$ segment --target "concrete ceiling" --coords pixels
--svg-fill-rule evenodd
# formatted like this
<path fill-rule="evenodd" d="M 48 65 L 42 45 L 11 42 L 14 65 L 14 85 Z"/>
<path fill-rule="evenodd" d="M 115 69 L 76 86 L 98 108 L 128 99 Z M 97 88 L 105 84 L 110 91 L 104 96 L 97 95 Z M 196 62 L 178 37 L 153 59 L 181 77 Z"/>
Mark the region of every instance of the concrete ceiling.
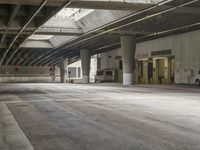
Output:
<path fill-rule="evenodd" d="M 136 36 L 138 42 L 149 40 L 165 36 L 199 29 L 200 25 L 200 2 L 197 0 L 170 0 L 164 1 L 156 5 L 147 3 L 148 4 L 142 4 L 139 9 L 123 18 L 105 24 L 93 29 L 83 31 L 78 29 L 68 30 L 62 30 L 62 28 L 58 30 L 54 28 L 41 28 L 37 30 L 37 34 L 68 36 L 73 36 L 73 38 L 58 47 L 53 46 L 46 41 L 43 41 L 45 46 L 42 48 L 27 48 L 29 47 L 19 49 L 13 54 L 16 50 L 16 48 L 11 49 L 8 54 L 9 57 L 5 57 L 3 65 L 13 65 L 17 64 L 22 65 L 57 65 L 60 58 L 64 56 L 70 58 L 71 62 L 78 60 L 80 58 L 79 49 L 90 49 L 91 55 L 121 47 L 120 46 L 120 35 L 127 34 L 131 34 Z M 55 5 L 55 0 L 49 0 L 41 11 L 37 14 L 37 18 L 34 19 L 16 41 L 13 47 L 16 47 L 37 28 L 38 28 L 40 24 L 47 20 L 46 15 L 51 16 L 51 10 L 58 10 L 68 1 L 60 0 Z M 25 16 L 23 12 L 29 8 L 38 8 L 40 0 L 31 1 L 18 1 L 23 4 L 19 9 L 17 5 L 10 5 L 18 2 L 16 0 L 0 0 L 0 9 L 13 10 L 8 12 L 19 12 L 14 17 L 12 13 L 8 13 L 9 19 L 20 24 L 24 22 L 21 18 Z M 3 16 L 0 21 L 0 32 L 4 38 L 5 45 L 9 45 L 15 34 L 20 31 L 10 30 L 19 26 L 14 27 L 10 25 L 9 28 L 10 20 L 6 26 L 4 17 Z M 91 17 L 92 14 L 85 17 L 81 20 L 84 25 L 79 27 L 84 28 L 85 22 L 96 22 L 95 18 Z M 98 11 L 94 11 L 92 15 L 97 16 Z M 6 50 L 2 49 L 1 59 Z M 104 19 L 100 16 L 98 20 Z M 91 5 L 91 7 L 96 7 L 96 5 Z M 34 45 L 37 45 L 36 40 Z M 8 5 L 5 3 L 11 3 Z M 72 5 L 72 3 L 68 6 Z"/>
<path fill-rule="evenodd" d="M 27 40 L 29 36 L 36 32 L 39 27 L 40 27 L 54 15 L 64 7 L 68 5 L 70 1 L 66 0 L 59 4 L 61 5 L 56 5 L 56 6 L 48 4 L 52 2 L 50 1 L 46 0 L 38 1 L 36 0 L 32 1 L 22 1 L 24 0 L 18 1 L 7 0 L 5 1 L 1 0 L 0 3 L 0 29 L 1 35 L 0 42 L 4 50 L 1 50 L 1 56 L 0 65 L 7 65 L 9 64 L 11 60 L 19 50 L 20 46 Z M 31 5 L 26 5 L 26 3 L 24 2 L 32 2 Z"/>
<path fill-rule="evenodd" d="M 120 10 L 132 10 L 136 11 L 141 9 L 152 5 L 156 3 L 156 1 L 154 0 L 142 0 L 144 1 L 138 0 L 130 0 L 126 1 L 122 0 L 72 0 L 69 5 L 68 7 L 71 8 L 78 8 L 93 9 L 97 9 Z M 22 5 L 38 6 L 41 2 L 41 0 L 1 0 L 0 3 L 1 4 L 5 4 Z M 46 6 L 61 6 L 67 1 L 65 0 L 48 0 L 46 4 Z"/>
<path fill-rule="evenodd" d="M 30 65 L 54 65 L 58 64 L 59 59 L 64 56 L 66 57 L 79 59 L 79 50 L 84 48 L 90 49 L 92 55 L 94 54 L 105 51 L 120 47 L 120 34 L 133 34 L 137 36 L 137 41 L 140 42 L 157 38 L 164 36 L 195 30 L 199 29 L 200 23 L 200 14 L 197 10 L 200 6 L 200 1 L 182 0 L 173 0 L 173 1 L 165 4 L 165 5 L 153 7 L 153 9 L 141 13 L 137 13 L 134 15 L 130 15 L 124 19 L 117 21 L 99 28 L 95 30 L 85 34 L 65 44 L 55 51 L 54 49 L 41 58 L 35 63 Z M 186 11 L 190 8 L 190 12 Z"/>

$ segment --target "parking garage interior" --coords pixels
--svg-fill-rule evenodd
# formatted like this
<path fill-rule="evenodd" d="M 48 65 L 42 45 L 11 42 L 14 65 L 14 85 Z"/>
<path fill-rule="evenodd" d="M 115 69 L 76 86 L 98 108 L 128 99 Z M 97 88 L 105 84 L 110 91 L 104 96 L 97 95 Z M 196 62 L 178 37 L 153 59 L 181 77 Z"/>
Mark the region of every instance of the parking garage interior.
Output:
<path fill-rule="evenodd" d="M 200 150 L 200 14 L 200 0 L 194 0 L 0 0 L 0 150 Z"/>

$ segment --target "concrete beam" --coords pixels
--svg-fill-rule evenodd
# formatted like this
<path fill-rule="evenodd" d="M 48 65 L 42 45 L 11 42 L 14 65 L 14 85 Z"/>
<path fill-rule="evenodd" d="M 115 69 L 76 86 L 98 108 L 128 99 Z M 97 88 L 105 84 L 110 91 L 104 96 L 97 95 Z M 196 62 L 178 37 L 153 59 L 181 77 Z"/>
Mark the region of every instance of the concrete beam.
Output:
<path fill-rule="evenodd" d="M 1 66 L 4 60 L 4 58 L 7 54 L 9 50 L 15 42 L 18 37 L 18 35 L 20 35 L 28 25 L 33 19 L 37 19 L 35 18 L 37 15 L 47 3 L 48 2 L 49 2 L 48 0 L 44 0 L 40 2 L 39 7 L 37 6 L 35 10 L 34 11 L 34 12 L 28 20 L 27 22 L 20 31 L 15 37 L 11 43 L 3 56 L 3 57 L 0 62 Z M 66 7 L 70 4 L 70 1 L 66 1 L 66 3 L 65 3 L 59 7 L 57 7 L 50 11 L 46 12 L 47 13 L 45 18 L 44 18 L 38 23 L 37 24 L 36 28 L 34 29 L 30 35 L 30 36 L 36 32 L 37 30 L 38 29 L 43 25 L 51 18 L 56 14 L 62 9 Z M 24 39 L 20 40 L 20 41 L 17 47 L 13 52 L 8 60 L 7 59 L 6 65 L 9 64 L 9 63 L 17 52 L 18 52 L 22 45 L 27 41 L 29 36 L 26 36 Z"/>
<path fill-rule="evenodd" d="M 83 34 L 83 31 L 81 29 L 77 28 L 64 28 L 54 27 L 48 28 L 50 27 L 46 28 L 48 27 L 43 27 L 39 29 L 35 32 L 35 34 L 44 35 L 79 35 Z M 0 34 L 5 34 L 5 33 L 13 35 L 13 34 L 17 34 L 18 32 L 16 28 L 10 28 L 9 31 L 7 31 L 7 32 L 2 29 L 2 31 L 0 28 Z M 26 35 L 30 35 L 31 33 L 30 28 L 28 28 L 23 32 L 20 34 Z M 6 28 L 4 29 L 7 30 Z"/>
<path fill-rule="evenodd" d="M 47 28 L 43 27 L 39 29 L 35 34 L 44 35 L 59 35 L 68 36 L 66 35 L 73 36 L 79 36 L 83 34 L 83 31 L 81 29 L 77 28 L 49 28 L 49 27 Z"/>
<path fill-rule="evenodd" d="M 36 31 L 38 32 L 35 32 L 35 35 L 51 35 L 68 36 L 80 36 L 84 34 L 81 30 L 77 29 L 70 29 L 54 28 L 42 28 Z M 108 33 L 108 34 L 115 35 L 115 34 L 118 35 L 125 34 L 130 35 L 134 35 L 141 34 L 139 35 L 143 34 L 141 35 L 151 34 L 155 32 L 143 31 L 113 31 Z M 17 31 L 8 31 L 7 34 L 14 35 L 18 33 Z M 91 33 L 91 35 L 100 34 L 98 33 L 105 32 L 105 30 L 101 30 L 96 32 Z M 23 35 L 29 35 L 32 33 L 30 32 L 26 31 L 21 34 Z M 0 34 L 5 34 L 6 32 L 4 31 L 0 31 Z"/>
<path fill-rule="evenodd" d="M 35 8 L 29 19 L 26 21 L 25 22 L 23 26 L 20 30 L 19 32 L 14 38 L 9 45 L 4 54 L 3 57 L 0 62 L 0 65 L 2 65 L 2 63 L 3 63 L 6 56 L 12 47 L 15 43 L 15 42 L 23 31 L 24 31 L 29 24 L 35 17 L 45 5 L 47 1 L 48 0 L 43 0 L 36 9 Z M 6 65 L 10 63 L 9 62 L 18 50 L 20 46 L 13 52 L 13 53 L 10 58 L 6 61 Z"/>
<path fill-rule="evenodd" d="M 122 1 L 105 1 L 89 0 L 74 0 L 69 6 L 69 7 L 74 8 L 80 8 L 91 9 L 95 9 L 112 10 L 126 10 L 137 11 L 146 7 L 148 7 L 154 4 L 150 3 L 146 3 L 136 2 L 125 2 L 121 0 Z"/>
<path fill-rule="evenodd" d="M 5 38 L 7 35 L 11 25 L 12 25 L 13 22 L 17 14 L 20 9 L 21 6 L 19 5 L 15 5 L 13 9 L 12 10 L 8 23 L 7 22 L 7 27 L 5 32 L 2 36 L 1 41 L 1 43 L 3 43 Z"/>
<path fill-rule="evenodd" d="M 90 61 L 91 57 L 89 53 L 89 50 L 83 49 L 81 50 L 80 51 L 81 60 L 82 72 L 82 83 L 86 83 L 85 84 L 89 83 L 89 82 L 90 76 L 89 78 L 90 72 Z"/>
<path fill-rule="evenodd" d="M 22 46 L 22 48 L 53 48 L 53 47 L 50 42 L 46 40 L 43 41 L 29 40 L 25 42 Z"/>
<path fill-rule="evenodd" d="M 178 14 L 176 15 L 181 14 L 200 14 L 200 9 L 197 7 L 188 7 L 184 6 L 186 7 L 180 7 L 176 8 L 176 10 L 170 12 L 170 14 Z M 173 6 L 167 5 L 163 5 L 162 8 L 164 9 L 168 9 L 172 7 Z M 156 13 L 156 11 L 154 12 L 155 11 L 151 11 L 152 13 Z"/>
<path fill-rule="evenodd" d="M 135 2 L 126 2 L 123 0 L 113 1 L 115 0 L 103 0 L 99 1 L 95 0 L 73 0 L 69 6 L 68 7 L 74 8 L 78 8 L 95 9 L 99 9 L 116 10 L 129 10 L 136 11 L 142 8 L 147 7 L 153 4 L 156 4 L 153 2 L 143 0 L 145 1 L 139 1 L 139 0 Z M 41 1 L 42 0 L 28 0 L 30 1 L 24 0 L 1 0 L 0 3 L 1 4 L 11 4 L 28 5 L 39 5 Z M 60 6 L 67 2 L 67 0 L 48 0 L 46 6 Z"/>
<path fill-rule="evenodd" d="M 29 5 L 38 6 L 41 2 L 41 0 L 1 0 L 0 3 L 1 4 L 13 4 L 17 5 L 15 4 L 24 5 Z M 50 6 L 60 6 L 66 3 L 68 0 L 48 0 L 47 4 L 45 5 Z"/>

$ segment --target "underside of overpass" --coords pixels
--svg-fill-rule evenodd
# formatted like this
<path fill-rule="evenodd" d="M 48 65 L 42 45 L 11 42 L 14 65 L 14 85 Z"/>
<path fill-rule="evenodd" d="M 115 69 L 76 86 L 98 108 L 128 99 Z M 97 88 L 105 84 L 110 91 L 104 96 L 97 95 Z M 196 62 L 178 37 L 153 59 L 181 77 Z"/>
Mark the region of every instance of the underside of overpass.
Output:
<path fill-rule="evenodd" d="M 180 150 L 200 150 L 200 94 L 200 0 L 0 0 L 0 150 Z"/>
<path fill-rule="evenodd" d="M 1 66 L 14 65 L 37 66 L 58 65 L 59 59 L 64 56 L 69 58 L 70 62 L 80 59 L 80 49 L 88 49 L 92 55 L 107 51 L 121 47 L 120 42 L 120 35 L 132 35 L 136 36 L 137 42 L 141 42 L 169 35 L 171 35 L 196 30 L 199 28 L 199 24 L 200 2 L 197 0 L 189 1 L 191 0 L 153 1 L 148 0 L 140 1 L 100 1 L 90 0 L 92 1 L 78 0 L 72 1 L 60 0 L 56 2 L 52 0 L 46 1 L 24 1 L 10 0 L 8 1 L 0 1 L 1 19 L 0 31 L 1 37 Z M 75 12 L 63 11 L 64 17 L 54 16 L 58 11 L 64 8 L 67 9 L 74 8 Z"/>

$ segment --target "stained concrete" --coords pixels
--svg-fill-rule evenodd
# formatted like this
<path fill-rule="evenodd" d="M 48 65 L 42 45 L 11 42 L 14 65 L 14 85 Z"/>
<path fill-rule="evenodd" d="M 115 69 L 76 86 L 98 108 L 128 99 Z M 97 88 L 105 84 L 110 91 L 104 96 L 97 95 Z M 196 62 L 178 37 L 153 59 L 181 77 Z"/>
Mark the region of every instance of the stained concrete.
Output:
<path fill-rule="evenodd" d="M 118 84 L 101 84 L 89 85 L 67 84 L 36 84 L 0 84 L 0 110 L 1 114 L 0 121 L 0 150 L 21 150 L 25 149 L 46 150 L 200 150 L 200 89 L 191 87 L 151 86 L 141 86 L 123 87 Z"/>

